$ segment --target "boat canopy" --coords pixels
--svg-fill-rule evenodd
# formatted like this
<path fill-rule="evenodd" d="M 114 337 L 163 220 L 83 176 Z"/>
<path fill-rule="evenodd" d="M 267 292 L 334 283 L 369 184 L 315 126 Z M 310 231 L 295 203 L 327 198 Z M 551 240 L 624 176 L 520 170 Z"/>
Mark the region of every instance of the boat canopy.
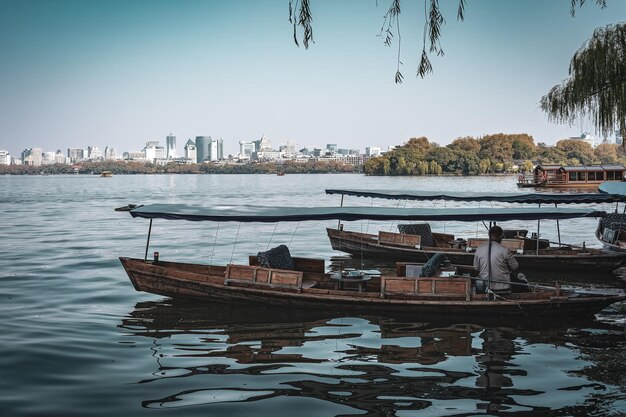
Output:
<path fill-rule="evenodd" d="M 608 182 L 604 182 L 599 185 L 599 192 L 605 195 L 617 195 L 626 196 L 626 182 L 620 181 L 610 181 Z"/>
<path fill-rule="evenodd" d="M 226 222 L 230 221 L 243 222 L 275 222 L 329 220 L 341 220 L 345 221 L 366 220 L 455 221 L 497 221 L 520 220 L 564 219 L 587 217 L 604 217 L 606 212 L 589 209 L 557 208 L 461 208 L 434 209 L 428 208 L 359 207 L 288 207 L 234 206 L 229 205 L 208 207 L 173 204 L 152 204 L 135 207 L 129 213 L 134 217 L 157 219 Z"/>
<path fill-rule="evenodd" d="M 534 204 L 576 204 L 603 203 L 626 202 L 626 186 L 622 192 L 590 193 L 486 193 L 464 192 L 418 191 L 394 190 L 372 190 L 344 189 L 326 189 L 326 194 L 337 194 L 361 197 L 366 197 L 399 200 L 433 201 L 435 200 L 458 201 L 487 202 L 500 202 Z M 609 184 L 621 184 L 619 183 L 605 183 Z"/>

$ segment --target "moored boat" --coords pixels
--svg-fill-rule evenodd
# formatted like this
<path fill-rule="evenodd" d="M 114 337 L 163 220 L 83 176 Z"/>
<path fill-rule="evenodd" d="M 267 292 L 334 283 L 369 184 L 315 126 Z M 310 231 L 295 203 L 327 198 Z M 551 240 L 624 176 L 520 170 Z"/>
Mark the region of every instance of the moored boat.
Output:
<path fill-rule="evenodd" d="M 378 235 L 337 229 L 327 228 L 327 234 L 333 249 L 360 257 L 383 259 L 390 261 L 402 261 L 425 262 L 436 253 L 442 253 L 454 263 L 462 265 L 472 265 L 475 251 L 479 245 L 485 243 L 486 239 L 461 239 L 449 234 L 432 233 L 434 240 L 434 246 L 422 246 L 399 233 L 379 232 Z M 539 250 L 535 250 L 535 241 L 529 238 L 516 237 L 502 240 L 503 245 L 511 249 L 522 270 L 551 269 L 555 274 L 568 273 L 611 272 L 626 264 L 626 254 L 584 247 L 563 246 L 559 247 L 549 246 L 549 242 L 540 239 Z M 405 242 L 399 242 L 404 238 Z"/>
<path fill-rule="evenodd" d="M 617 205 L 614 213 L 609 213 L 598 221 L 598 225 L 595 232 L 596 237 L 603 245 L 606 250 L 622 253 L 626 253 L 626 204 L 620 214 Z M 603 183 L 599 188 L 600 193 L 610 195 L 615 195 L 626 194 L 626 183 Z"/>
<path fill-rule="evenodd" d="M 522 174 L 518 176 L 517 186 L 521 188 L 555 188 L 559 189 L 580 188 L 596 188 L 602 183 L 608 181 L 623 182 L 626 168 L 619 164 L 603 164 L 601 165 L 580 165 L 576 166 L 556 165 L 539 165 L 529 174 Z"/>
<path fill-rule="evenodd" d="M 457 317 L 579 317 L 590 315 L 613 303 L 625 300 L 626 296 L 621 290 L 601 292 L 567 290 L 557 287 L 534 286 L 530 292 L 514 293 L 493 299 L 490 294 L 477 292 L 476 279 L 459 271 L 451 274 L 434 265 L 430 274 L 422 274 L 427 268 L 420 267 L 420 276 L 414 277 L 407 265 L 400 265 L 397 274 L 378 274 L 376 270 L 345 274 L 341 271 L 327 272 L 324 260 L 305 258 L 289 258 L 290 269 L 281 264 L 277 265 L 262 253 L 249 257 L 248 265 L 205 265 L 165 261 L 158 258 L 147 260 L 149 241 L 144 259 L 121 257 L 120 260 L 136 290 L 178 298 L 193 298 L 263 304 L 289 309 L 354 310 L 415 314 L 417 319 L 422 316 Z M 419 220 L 425 215 L 433 215 L 416 209 L 334 208 L 300 208 L 226 207 L 222 209 L 156 204 L 133 208 L 128 212 L 134 217 L 153 219 L 173 219 L 195 221 L 276 222 L 280 221 L 390 219 Z M 519 212 L 479 213 L 475 211 L 459 210 L 455 213 L 446 212 L 446 216 L 470 216 L 501 219 L 513 215 L 537 218 L 555 210 L 538 209 Z M 560 217 L 580 216 L 582 212 L 595 213 L 589 210 L 559 209 Z"/>
<path fill-rule="evenodd" d="M 470 193 L 464 192 L 448 193 L 424 191 L 392 191 L 328 189 L 326 194 L 341 194 L 343 203 L 344 196 L 364 197 L 397 200 L 432 201 L 439 200 L 462 202 L 489 202 L 555 205 L 555 211 L 547 213 L 540 220 L 556 220 L 559 233 L 558 242 L 551 242 L 540 237 L 539 233 L 535 233 L 532 238 L 527 236 L 527 230 L 514 230 L 505 231 L 505 238 L 502 243 L 513 251 L 522 270 L 549 270 L 553 273 L 568 273 L 611 272 L 626 264 L 626 253 L 620 253 L 563 243 L 560 238 L 559 218 L 557 204 L 589 204 L 626 202 L 626 195 L 618 193 L 580 193 L 572 194 L 556 193 L 552 194 L 546 193 L 517 194 L 513 193 Z M 421 224 L 398 225 L 399 233 L 381 231 L 375 234 L 328 228 L 327 233 L 333 249 L 357 256 L 373 257 L 390 261 L 403 261 L 424 262 L 436 253 L 443 253 L 454 263 L 464 265 L 472 265 L 475 249 L 487 240 L 483 238 L 461 238 L 448 233 L 436 233 L 431 231 L 429 222 Z M 603 217 L 607 214 L 603 212 L 586 213 L 581 210 L 580 217 Z M 465 221 L 474 221 L 473 217 L 458 217 L 454 220 Z M 523 214 L 517 218 L 511 213 L 507 220 L 522 219 Z M 509 208 L 499 209 L 480 209 L 507 212 Z M 441 216 L 436 216 L 426 221 L 442 220 Z M 446 209 L 440 209 L 438 214 L 445 213 Z"/>

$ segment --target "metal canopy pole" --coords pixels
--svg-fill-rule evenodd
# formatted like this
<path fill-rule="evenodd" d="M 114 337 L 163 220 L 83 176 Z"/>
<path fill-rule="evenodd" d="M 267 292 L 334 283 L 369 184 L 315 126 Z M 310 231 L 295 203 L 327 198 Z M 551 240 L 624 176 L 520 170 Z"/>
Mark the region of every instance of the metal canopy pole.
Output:
<path fill-rule="evenodd" d="M 341 194 L 341 202 L 340 207 L 343 207 L 344 195 L 345 194 Z M 338 230 L 342 229 L 341 228 L 340 225 L 341 227 L 341 220 L 338 220 Z"/>
<path fill-rule="evenodd" d="M 540 219 L 538 219 L 537 233 L 536 240 L 536 255 L 540 254 L 539 253 L 539 246 L 540 228 Z M 539 208 L 541 207 L 541 203 L 539 203 Z"/>
<path fill-rule="evenodd" d="M 616 243 L 619 238 L 620 231 L 622 227 L 623 221 L 623 219 L 626 214 L 626 205 L 625 203 L 622 216 L 620 218 L 619 228 L 618 229 L 613 242 L 610 243 Z"/>
<path fill-rule="evenodd" d="M 538 220 L 537 232 L 536 243 L 536 255 L 540 254 L 539 253 L 539 248 L 540 230 L 540 220 Z"/>
<path fill-rule="evenodd" d="M 152 223 L 153 219 L 150 219 L 148 237 L 147 235 L 147 240 L 145 254 L 144 261 L 147 261 L 147 255 L 148 253 L 150 240 L 151 234 Z"/>
<path fill-rule="evenodd" d="M 557 231 L 558 236 L 558 240 L 559 248 L 561 247 L 561 243 L 560 228 L 559 219 L 556 219 Z M 558 206 L 556 202 L 555 204 L 555 208 L 558 208 Z"/>

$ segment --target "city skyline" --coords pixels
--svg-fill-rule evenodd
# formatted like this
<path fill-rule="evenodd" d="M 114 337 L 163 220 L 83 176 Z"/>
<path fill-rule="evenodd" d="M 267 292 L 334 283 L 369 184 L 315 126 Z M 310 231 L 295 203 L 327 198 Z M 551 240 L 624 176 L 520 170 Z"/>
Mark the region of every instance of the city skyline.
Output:
<path fill-rule="evenodd" d="M 480 2 L 468 3 L 465 22 L 456 22 L 454 4 L 442 4 L 446 19 L 442 40 L 445 57 L 433 57 L 434 73 L 423 79 L 414 78 L 422 26 L 419 4 L 403 3 L 402 22 L 404 85 L 393 84 L 397 49 L 383 47 L 378 34 L 387 3 L 352 1 L 337 3 L 313 1 L 315 43 L 307 50 L 293 45 L 287 0 L 256 2 L 177 1 L 41 2 L 26 0 L 0 3 L 3 66 L 0 70 L 0 122 L 3 126 L 0 147 L 16 155 L 29 146 L 53 150 L 93 144 L 123 149 L 130 143 L 141 144 L 171 131 L 182 140 L 211 132 L 213 137 L 225 137 L 225 154 L 236 154 L 238 140 L 250 140 L 264 134 L 278 142 L 294 140 L 303 146 L 342 143 L 349 148 L 398 146 L 412 137 L 425 136 L 443 146 L 460 136 L 480 136 L 496 133 L 527 133 L 546 144 L 594 130 L 587 120 L 570 127 L 550 123 L 538 107 L 539 98 L 567 76 L 569 59 L 596 28 L 622 19 L 626 14 L 626 2 L 610 2 L 605 10 L 588 1 L 572 18 L 569 14 L 570 1 Z"/>
<path fill-rule="evenodd" d="M 324 146 L 300 146 L 296 141 L 288 140 L 281 144 L 273 144 L 264 134 L 260 139 L 238 142 L 239 147 L 236 153 L 225 154 L 223 148 L 223 138 L 217 139 L 210 136 L 199 136 L 187 139 L 182 146 L 183 151 L 179 153 L 176 135 L 170 132 L 166 137 L 163 145 L 160 140 L 146 141 L 143 147 L 132 149 L 117 149 L 106 145 L 102 148 L 97 145 L 92 145 L 52 150 L 34 146 L 25 148 L 17 154 L 12 154 L 6 150 L 0 149 L 3 159 L 7 154 L 13 159 L 21 159 L 23 163 L 25 156 L 36 150 L 39 159 L 47 154 L 48 159 L 54 159 L 54 155 L 63 155 L 64 161 L 59 163 L 64 163 L 67 156 L 67 163 L 88 160 L 127 159 L 165 160 L 187 159 L 191 157 L 196 163 L 215 161 L 227 159 L 249 158 L 258 151 L 263 159 L 263 152 L 277 154 L 272 157 L 277 157 L 278 153 L 290 156 L 302 155 L 303 150 L 305 155 L 325 152 L 355 155 L 361 154 L 361 148 L 352 148 L 340 147 L 336 144 L 324 144 Z M 377 155 L 385 150 L 375 146 L 366 146 L 364 154 L 370 156 L 370 149 Z M 9 160 L 0 159 L 0 164 L 10 164 Z"/>

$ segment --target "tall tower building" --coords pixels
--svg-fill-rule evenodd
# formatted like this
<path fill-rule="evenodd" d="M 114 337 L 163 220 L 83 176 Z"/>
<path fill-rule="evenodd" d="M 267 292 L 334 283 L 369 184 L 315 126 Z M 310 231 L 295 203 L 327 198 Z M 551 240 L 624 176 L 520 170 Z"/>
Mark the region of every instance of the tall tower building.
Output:
<path fill-rule="evenodd" d="M 224 159 L 223 144 L 223 138 L 221 138 L 218 140 L 217 147 L 217 156 L 218 160 L 222 160 Z"/>
<path fill-rule="evenodd" d="M 209 153 L 208 160 L 213 161 L 217 161 L 218 159 L 217 151 L 218 147 L 218 140 L 216 139 L 210 139 L 209 142 Z"/>
<path fill-rule="evenodd" d="M 220 160 L 224 158 L 223 153 L 223 138 L 218 139 L 209 139 L 209 156 L 208 160 L 213 161 Z"/>
<path fill-rule="evenodd" d="M 209 136 L 197 136 L 195 140 L 196 149 L 197 155 L 197 163 L 201 163 L 206 160 L 209 160 L 210 155 L 209 154 L 209 148 L 211 137 Z"/>
<path fill-rule="evenodd" d="M 168 159 L 172 159 L 176 158 L 176 138 L 171 132 L 166 138 L 166 158 Z"/>
<path fill-rule="evenodd" d="M 184 148 L 185 150 L 185 157 L 192 160 L 195 164 L 197 161 L 197 150 L 195 142 L 193 140 L 189 139 L 186 144 Z"/>

